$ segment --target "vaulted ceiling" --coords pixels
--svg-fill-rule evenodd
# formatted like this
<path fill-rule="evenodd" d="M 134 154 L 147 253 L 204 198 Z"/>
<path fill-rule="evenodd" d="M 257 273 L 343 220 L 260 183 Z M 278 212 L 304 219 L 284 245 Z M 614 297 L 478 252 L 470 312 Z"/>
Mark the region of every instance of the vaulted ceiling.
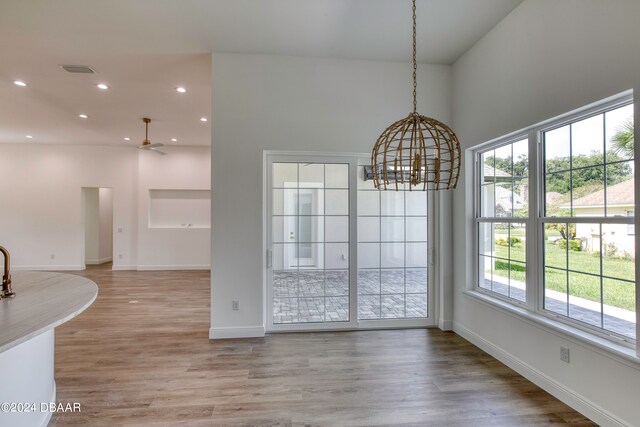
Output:
<path fill-rule="evenodd" d="M 410 60 L 411 13 L 409 0 L 111 0 L 97 1 L 75 0 L 0 0 L 0 143 L 49 143 L 135 145 L 144 138 L 143 116 L 151 116 L 150 140 L 167 144 L 206 145 L 210 143 L 210 122 L 200 122 L 201 117 L 210 118 L 210 52 L 229 52 L 343 58 L 390 61 Z M 474 44 L 523 0 L 418 0 L 418 58 L 420 62 L 450 64 Z M 90 65 L 97 74 L 71 74 L 59 68 L 60 64 Z M 110 86 L 106 91 L 95 88 L 99 82 Z M 15 86 L 14 80 L 26 81 L 27 87 Z M 176 93 L 177 86 L 185 86 L 187 93 Z M 80 119 L 78 114 L 86 114 L 90 118 Z"/>

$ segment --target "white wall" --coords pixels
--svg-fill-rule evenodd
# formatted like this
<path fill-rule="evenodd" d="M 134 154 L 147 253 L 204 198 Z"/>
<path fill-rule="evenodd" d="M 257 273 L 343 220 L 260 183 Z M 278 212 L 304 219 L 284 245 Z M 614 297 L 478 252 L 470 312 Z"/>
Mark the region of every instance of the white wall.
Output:
<path fill-rule="evenodd" d="M 99 188 L 82 188 L 82 191 L 84 199 L 84 216 L 85 254 L 85 264 L 97 264 L 99 259 L 100 219 L 99 194 Z"/>
<path fill-rule="evenodd" d="M 112 260 L 113 248 L 113 217 L 112 188 L 99 188 L 99 236 L 98 259 L 100 263 L 108 262 Z"/>
<path fill-rule="evenodd" d="M 138 269 L 208 269 L 210 265 L 211 230 L 207 228 L 150 228 L 149 220 L 150 189 L 162 189 L 166 190 L 179 189 L 208 190 L 211 180 L 211 151 L 209 147 L 193 146 L 191 147 L 163 147 L 162 150 L 168 154 L 161 156 L 151 151 L 140 151 L 139 165 L 140 169 L 140 177 L 138 189 L 139 197 L 138 208 L 140 212 L 138 226 Z"/>
<path fill-rule="evenodd" d="M 640 2 L 633 0 L 526 0 L 453 65 L 453 126 L 466 148 L 632 88 L 640 95 L 640 57 L 638 53 Z M 603 424 L 614 424 L 613 418 L 631 425 L 640 425 L 640 414 L 636 401 L 640 393 L 640 365 L 626 364 L 568 339 L 563 335 L 538 327 L 474 300 L 461 292 L 472 282 L 472 258 L 468 257 L 465 264 L 454 270 L 454 312 L 455 330 L 514 362 L 511 366 L 519 366 L 532 378 L 547 381 L 548 388 L 562 396 L 579 396 L 573 403 Z M 454 196 L 454 253 L 463 254 L 470 249 L 467 237 L 470 230 L 471 199 L 463 181 Z M 567 365 L 559 360 L 560 345 L 570 346 L 572 362 Z M 636 102 L 636 117 L 639 110 Z"/>
<path fill-rule="evenodd" d="M 151 152 L 142 152 L 132 147 L 18 144 L 0 144 L 0 244 L 8 248 L 12 255 L 12 267 L 18 269 L 74 270 L 83 268 L 84 252 L 81 193 L 83 187 L 100 188 L 103 210 L 102 238 L 94 240 L 103 244 L 99 257 L 106 258 L 114 254 L 113 269 L 156 268 L 160 269 L 205 267 L 209 266 L 210 230 L 180 230 L 148 231 L 146 227 L 148 215 L 148 188 L 189 188 L 208 189 L 210 184 L 210 149 L 206 147 L 165 147 L 169 155 L 161 156 Z M 111 192 L 112 209 L 107 200 Z M 106 210 L 114 213 L 110 220 Z M 138 232 L 139 225 L 146 226 Z M 112 249 L 108 248 L 110 236 Z"/>
<path fill-rule="evenodd" d="M 108 188 L 82 188 L 84 203 L 84 220 L 85 248 L 84 265 L 101 264 L 112 260 L 113 228 L 113 216 L 112 189 Z"/>
<path fill-rule="evenodd" d="M 411 64 L 399 63 L 214 53 L 212 57 L 213 92 L 212 135 L 212 304 L 211 337 L 258 335 L 263 331 L 263 281 L 264 255 L 262 251 L 263 150 L 280 150 L 342 152 L 369 152 L 378 136 L 390 124 L 411 112 Z M 419 66 L 419 111 L 448 123 L 450 117 L 450 66 Z M 240 300 L 240 311 L 232 311 L 232 300 Z"/>
<path fill-rule="evenodd" d="M 0 189 L 2 208 L 0 212 L 0 242 L 11 251 L 13 268 L 40 269 L 83 269 L 84 252 L 81 194 L 81 187 L 113 187 L 114 222 L 124 231 L 115 235 L 114 244 L 115 252 L 123 256 L 113 261 L 115 267 L 135 266 L 137 251 L 136 245 L 137 223 L 136 201 L 137 193 L 136 185 L 138 172 L 136 149 L 123 147 L 17 144 L 0 144 Z"/>

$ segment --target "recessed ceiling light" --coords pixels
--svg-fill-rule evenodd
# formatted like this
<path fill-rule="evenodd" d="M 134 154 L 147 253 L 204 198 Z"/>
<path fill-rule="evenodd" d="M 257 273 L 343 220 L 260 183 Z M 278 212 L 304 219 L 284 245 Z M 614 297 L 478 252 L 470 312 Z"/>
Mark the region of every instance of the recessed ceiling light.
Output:
<path fill-rule="evenodd" d="M 206 117 L 202 117 L 201 116 L 200 121 L 205 122 L 207 122 L 208 121 Z"/>
<path fill-rule="evenodd" d="M 84 114 L 79 114 L 78 117 L 80 118 L 87 119 L 88 117 L 88 115 Z"/>
<path fill-rule="evenodd" d="M 31 135 L 26 135 L 26 138 L 31 139 L 34 137 Z"/>
<path fill-rule="evenodd" d="M 177 142 L 177 138 L 172 138 L 171 141 L 173 142 Z"/>
<path fill-rule="evenodd" d="M 125 142 L 126 141 L 130 141 L 130 138 L 128 137 L 124 137 Z"/>
<path fill-rule="evenodd" d="M 14 81 L 14 84 L 18 86 L 24 87 L 28 85 L 23 81 L 19 80 L 15 80 L 17 81 Z"/>
<path fill-rule="evenodd" d="M 108 90 L 109 88 L 109 86 L 103 83 L 101 83 L 96 85 L 99 89 L 104 90 Z"/>
<path fill-rule="evenodd" d="M 186 88 L 182 87 L 176 87 L 176 91 L 180 93 L 186 93 Z"/>

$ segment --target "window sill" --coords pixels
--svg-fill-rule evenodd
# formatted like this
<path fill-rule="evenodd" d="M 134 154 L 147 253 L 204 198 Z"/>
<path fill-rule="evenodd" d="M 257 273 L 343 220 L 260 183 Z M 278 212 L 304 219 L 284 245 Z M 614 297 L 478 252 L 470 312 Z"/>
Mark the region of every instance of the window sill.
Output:
<path fill-rule="evenodd" d="M 526 309 L 475 290 L 465 290 L 463 294 L 481 303 L 501 311 L 513 317 L 517 318 L 543 330 L 612 359 L 631 367 L 640 370 L 640 356 L 636 353 L 635 349 L 619 344 L 583 330 Z"/>

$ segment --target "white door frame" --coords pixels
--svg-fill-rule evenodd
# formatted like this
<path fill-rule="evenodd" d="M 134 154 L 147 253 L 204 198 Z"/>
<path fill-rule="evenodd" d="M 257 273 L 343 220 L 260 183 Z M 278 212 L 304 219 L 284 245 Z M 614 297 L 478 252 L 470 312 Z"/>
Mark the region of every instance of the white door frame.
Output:
<path fill-rule="evenodd" d="M 88 186 L 80 186 L 81 198 L 81 202 L 80 206 L 81 212 L 81 219 L 80 223 L 81 231 L 80 235 L 82 236 L 80 248 L 81 252 L 81 262 L 80 266 L 82 270 L 87 270 L 86 255 L 86 211 L 86 190 L 93 189 L 110 189 L 111 191 L 111 236 L 112 241 L 111 256 L 111 261 L 112 263 L 115 259 L 114 231 L 115 227 L 114 214 L 115 210 L 114 201 L 114 188 L 104 186 L 100 187 Z"/>
<path fill-rule="evenodd" d="M 332 331 L 345 330 L 414 328 L 437 327 L 438 311 L 438 290 L 435 283 L 433 256 L 435 245 L 435 198 L 431 192 L 428 193 L 428 242 L 429 248 L 428 281 L 428 317 L 423 319 L 400 319 L 358 320 L 357 281 L 357 224 L 358 166 L 370 164 L 370 155 L 361 153 L 333 153 L 278 151 L 264 150 L 263 155 L 263 252 L 265 256 L 265 263 L 263 267 L 263 306 L 265 330 L 269 333 L 303 331 Z M 273 210 L 271 193 L 273 163 L 340 163 L 349 165 L 349 275 L 350 291 L 349 296 L 350 316 L 348 322 L 302 323 L 292 324 L 273 324 L 273 293 L 271 267 L 271 251 L 273 243 L 271 214 Z"/>
<path fill-rule="evenodd" d="M 263 249 L 267 259 L 263 274 L 264 280 L 264 300 L 265 326 L 267 332 L 279 332 L 323 330 L 345 330 L 357 328 L 357 291 L 354 287 L 357 283 L 357 243 L 357 215 L 357 194 L 350 189 L 357 187 L 357 174 L 352 172 L 357 169 L 357 157 L 348 155 L 334 155 L 298 153 L 264 152 L 264 186 L 263 202 L 264 209 L 263 230 L 264 244 Z M 280 324 L 273 324 L 273 290 L 270 257 L 270 252 L 273 245 L 272 225 L 273 199 L 271 195 L 273 163 L 307 163 L 311 160 L 315 163 L 337 163 L 349 165 L 349 284 L 349 321 L 343 322 Z"/>
<path fill-rule="evenodd" d="M 389 329 L 412 328 L 426 328 L 437 327 L 437 321 L 439 313 L 438 300 L 438 288 L 435 284 L 436 268 L 433 255 L 435 251 L 436 239 L 435 227 L 436 221 L 435 198 L 432 191 L 427 192 L 428 202 L 427 209 L 428 227 L 428 281 L 428 317 L 420 319 L 392 319 L 358 320 L 358 329 L 363 330 Z M 371 158 L 370 154 L 358 154 L 358 165 L 371 165 Z M 356 293 L 357 291 L 357 282 L 356 284 Z"/>

